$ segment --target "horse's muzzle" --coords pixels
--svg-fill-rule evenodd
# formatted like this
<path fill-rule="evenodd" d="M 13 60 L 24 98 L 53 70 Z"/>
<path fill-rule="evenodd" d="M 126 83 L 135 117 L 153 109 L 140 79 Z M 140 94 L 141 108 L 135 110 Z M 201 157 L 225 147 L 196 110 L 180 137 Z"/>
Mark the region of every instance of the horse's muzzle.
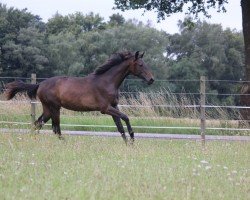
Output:
<path fill-rule="evenodd" d="M 147 82 L 149 86 L 150 85 L 154 82 L 154 79 L 152 78 Z"/>

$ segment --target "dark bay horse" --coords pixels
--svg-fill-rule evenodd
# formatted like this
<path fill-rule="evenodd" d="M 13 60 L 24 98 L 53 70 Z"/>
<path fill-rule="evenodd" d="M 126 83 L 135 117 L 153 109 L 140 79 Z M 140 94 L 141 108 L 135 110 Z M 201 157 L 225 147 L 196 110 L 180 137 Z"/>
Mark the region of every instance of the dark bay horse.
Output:
<path fill-rule="evenodd" d="M 143 79 L 149 84 L 154 83 L 154 78 L 149 68 L 142 59 L 144 54 L 140 54 L 138 50 L 136 53 L 126 52 L 116 53 L 110 56 L 110 57 L 104 64 L 99 67 L 92 73 L 85 77 L 54 77 L 46 79 L 39 84 L 28 84 L 21 81 L 15 81 L 7 84 L 5 94 L 8 100 L 12 99 L 18 92 L 26 92 L 30 99 L 39 98 L 43 108 L 43 113 L 35 122 L 35 128 L 40 129 L 50 118 L 52 121 L 52 126 L 53 132 L 61 138 L 60 119 L 60 108 L 62 107 L 70 110 L 79 111 L 99 111 L 103 114 L 111 115 L 123 139 L 127 144 L 127 140 L 124 129 L 122 125 L 121 120 L 125 121 L 132 143 L 134 140 L 134 133 L 131 127 L 129 119 L 125 114 L 119 111 L 118 107 L 118 102 L 119 88 L 124 79 L 130 74 L 134 75 Z"/>

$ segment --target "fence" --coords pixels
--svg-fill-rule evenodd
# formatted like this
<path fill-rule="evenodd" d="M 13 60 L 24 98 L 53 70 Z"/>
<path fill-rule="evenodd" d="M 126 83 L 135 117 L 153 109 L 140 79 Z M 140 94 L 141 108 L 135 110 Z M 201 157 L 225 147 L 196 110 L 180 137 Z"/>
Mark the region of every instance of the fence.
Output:
<path fill-rule="evenodd" d="M 142 128 L 154 129 L 152 128 L 163 129 L 187 129 L 185 130 L 191 129 L 200 130 L 201 138 L 202 141 L 205 142 L 205 136 L 207 130 L 217 130 L 240 131 L 250 131 L 249 127 L 243 128 L 239 128 L 211 127 L 207 127 L 206 124 L 207 121 L 206 116 L 207 110 L 211 108 L 237 109 L 250 109 L 250 106 L 221 105 L 206 105 L 206 97 L 209 95 L 222 95 L 229 96 L 229 95 L 233 96 L 250 95 L 248 94 L 244 94 L 236 93 L 238 94 L 228 93 L 218 94 L 216 93 L 206 92 L 206 84 L 213 81 L 226 83 L 231 82 L 243 84 L 243 81 L 216 80 L 208 80 L 203 76 L 198 80 L 166 80 L 164 81 L 173 82 L 193 82 L 197 85 L 199 85 L 199 92 L 191 93 L 187 93 L 183 92 L 179 93 L 171 93 L 177 95 L 194 95 L 198 96 L 198 100 L 196 104 L 188 105 L 178 105 L 180 104 L 175 105 L 171 104 L 171 105 L 164 104 L 160 105 L 154 104 L 156 105 L 140 105 L 122 104 L 118 106 L 121 108 L 139 108 L 143 109 L 148 108 L 170 108 L 168 109 L 176 108 L 180 108 L 184 109 L 189 108 L 198 108 L 200 115 L 199 113 L 200 127 L 192 126 L 193 127 L 187 126 L 181 126 L 183 127 L 178 126 L 174 127 L 175 126 L 134 126 L 139 129 Z M 40 102 L 34 101 L 30 101 L 30 108 L 31 124 L 33 124 L 35 120 L 36 116 L 36 105 Z M 32 73 L 31 78 L 13 77 L 0 77 L 0 79 L 20 79 L 29 80 L 33 84 L 43 79 L 35 77 L 37 75 Z M 116 126 L 100 125 L 88 125 L 66 124 L 61 125 L 68 126 L 93 127 L 100 127 L 105 128 L 110 127 L 114 127 Z M 139 93 L 137 92 L 128 92 L 122 91 L 120 95 L 134 95 Z M 25 124 L 20 122 L 14 122 L 0 121 L 1 124 L 15 123 L 20 124 Z M 1 104 L 7 103 L 4 101 L 0 101 Z M 238 119 L 236 121 L 242 121 L 244 120 Z M 164 80 L 160 80 L 158 82 L 163 82 Z M 137 81 L 136 79 L 132 81 Z M 248 123 L 250 124 L 249 120 Z M 130 80 L 125 80 L 128 81 Z"/>

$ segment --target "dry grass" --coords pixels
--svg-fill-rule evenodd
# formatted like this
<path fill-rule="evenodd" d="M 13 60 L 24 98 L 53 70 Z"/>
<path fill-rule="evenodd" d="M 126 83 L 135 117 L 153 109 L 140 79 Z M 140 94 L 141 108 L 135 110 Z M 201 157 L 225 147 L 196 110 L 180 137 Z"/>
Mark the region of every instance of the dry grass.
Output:
<path fill-rule="evenodd" d="M 199 127 L 200 124 L 199 115 L 200 117 L 199 108 L 182 108 L 186 105 L 195 105 L 197 100 L 188 97 L 184 95 L 178 97 L 165 91 L 166 92 L 153 93 L 139 93 L 137 97 L 132 96 L 126 97 L 122 96 L 120 100 L 120 105 L 132 105 L 132 107 L 125 107 L 121 106 L 120 110 L 128 115 L 131 119 L 132 125 L 137 126 L 166 126 Z M 28 103 L 26 97 L 19 95 L 14 100 L 0 103 L 0 121 L 23 121 L 30 122 L 30 103 Z M 67 123 L 74 124 L 91 124 L 95 123 L 98 125 L 115 125 L 109 116 L 105 116 L 98 112 L 83 112 L 83 113 L 62 109 L 61 111 L 62 123 L 67 124 Z M 237 110 L 232 113 L 222 108 L 215 108 L 207 110 L 206 115 L 207 120 L 206 121 L 207 127 L 218 128 L 218 127 L 227 128 L 238 128 L 238 120 L 235 120 L 236 116 L 240 119 L 240 115 Z M 150 129 L 136 129 L 136 132 L 158 132 L 162 133 L 166 132 L 171 133 L 181 133 L 183 132 L 178 130 Z M 244 135 L 249 135 L 249 131 L 241 132 L 237 132 L 233 131 L 229 132 L 222 131 L 218 132 L 209 132 L 209 134 L 228 134 L 233 135 L 237 134 Z M 37 103 L 36 109 L 37 117 L 42 113 L 41 103 Z M 199 134 L 198 130 L 185 132 L 189 134 Z M 175 106 L 173 107 L 163 107 L 160 105 L 164 105 Z M 116 131 L 114 127 L 108 130 Z M 231 119 L 233 115 L 234 119 Z M 100 128 L 95 130 L 101 130 Z M 154 106 L 159 105 L 161 106 Z"/>
<path fill-rule="evenodd" d="M 186 105 L 195 105 L 195 101 L 191 98 L 187 98 L 187 97 L 183 95 L 178 98 L 178 97 L 168 92 L 159 92 L 157 93 L 139 93 L 139 95 L 135 97 L 134 96 L 130 96 L 126 98 L 122 97 L 120 101 L 120 104 L 137 106 L 139 107 L 125 108 L 121 108 L 127 113 L 133 116 L 139 116 L 160 117 L 162 116 L 167 117 L 180 117 L 184 118 L 188 116 L 188 118 L 195 119 L 199 118 L 199 111 L 195 108 L 182 108 Z M 164 107 L 164 105 L 170 106 L 168 107 Z"/>

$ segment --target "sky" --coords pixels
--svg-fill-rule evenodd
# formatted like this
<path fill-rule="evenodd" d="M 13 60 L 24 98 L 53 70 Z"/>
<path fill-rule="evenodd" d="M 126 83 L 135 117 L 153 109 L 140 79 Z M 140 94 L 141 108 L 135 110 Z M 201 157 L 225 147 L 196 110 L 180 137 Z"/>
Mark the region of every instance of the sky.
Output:
<path fill-rule="evenodd" d="M 167 18 L 159 23 L 157 23 L 157 15 L 154 11 L 144 13 L 143 10 L 134 10 L 122 12 L 122 11 L 112 9 L 114 6 L 114 0 L 53 0 L 0 0 L 0 3 L 6 4 L 9 7 L 14 7 L 20 9 L 27 8 L 32 14 L 39 15 L 45 23 L 50 18 L 57 12 L 63 15 L 72 14 L 79 11 L 85 14 L 92 12 L 100 14 L 101 17 L 104 17 L 105 21 L 109 20 L 109 16 L 115 13 L 119 13 L 123 15 L 125 19 L 132 19 L 134 18 L 145 23 L 150 19 L 152 26 L 160 30 L 163 30 L 171 34 L 178 32 L 178 28 L 177 24 L 178 20 L 183 20 L 185 16 L 184 13 L 175 14 Z M 241 11 L 240 0 L 227 0 L 230 2 L 226 5 L 227 13 L 217 13 L 217 9 L 212 9 L 209 13 L 213 16 L 209 19 L 204 17 L 201 14 L 199 19 L 208 21 L 210 23 L 214 23 L 221 24 L 224 29 L 228 27 L 232 29 L 242 30 L 242 18 Z"/>

